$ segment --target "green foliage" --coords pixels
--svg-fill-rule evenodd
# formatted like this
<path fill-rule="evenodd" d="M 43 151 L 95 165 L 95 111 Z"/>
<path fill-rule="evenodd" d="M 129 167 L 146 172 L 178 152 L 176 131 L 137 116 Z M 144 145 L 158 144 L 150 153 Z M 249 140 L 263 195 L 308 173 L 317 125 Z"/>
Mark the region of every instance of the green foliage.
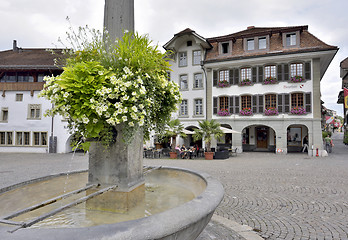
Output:
<path fill-rule="evenodd" d="M 220 138 L 223 136 L 223 133 L 221 129 L 220 128 L 220 124 L 216 121 L 213 119 L 209 121 L 209 120 L 200 121 L 199 124 L 200 129 L 194 129 L 193 139 L 196 141 L 202 139 L 206 142 L 207 150 L 209 153 L 211 150 L 211 142 L 213 138 L 219 139 Z"/>
<path fill-rule="evenodd" d="M 348 144 L 348 132 L 346 131 L 344 135 L 343 143 L 346 144 Z"/>
<path fill-rule="evenodd" d="M 145 139 L 149 139 L 150 130 L 162 128 L 169 119 L 172 112 L 177 110 L 177 105 L 181 102 L 181 98 L 178 85 L 166 79 L 169 66 L 164 54 L 159 51 L 156 46 L 152 46 L 147 36 L 141 36 L 136 33 L 125 33 L 123 38 L 111 43 L 107 34 L 101 35 L 98 31 L 80 28 L 78 34 L 73 33 L 67 36 L 72 43 L 73 51 L 67 51 L 66 66 L 61 76 L 45 78 L 46 83 L 44 89 L 39 95 L 53 102 L 54 107 L 46 114 L 50 115 L 59 114 L 68 119 L 69 127 L 72 132 L 79 132 L 85 138 L 96 138 L 100 140 L 107 146 L 113 141 L 114 126 L 124 123 L 123 135 L 125 143 L 130 143 L 135 133 L 140 127 L 143 131 Z M 82 149 L 87 150 L 90 145 L 84 144 Z"/>

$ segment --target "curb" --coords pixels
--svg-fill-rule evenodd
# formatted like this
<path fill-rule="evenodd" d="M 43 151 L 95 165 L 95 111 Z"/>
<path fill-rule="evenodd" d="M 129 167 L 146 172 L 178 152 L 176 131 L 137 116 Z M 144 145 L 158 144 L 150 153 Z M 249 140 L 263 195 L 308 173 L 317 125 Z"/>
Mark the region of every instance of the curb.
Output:
<path fill-rule="evenodd" d="M 258 235 L 254 232 L 250 226 L 246 225 L 242 225 L 236 222 L 220 216 L 214 214 L 211 219 L 219 223 L 232 230 L 247 240 L 263 240 L 263 238 Z"/>

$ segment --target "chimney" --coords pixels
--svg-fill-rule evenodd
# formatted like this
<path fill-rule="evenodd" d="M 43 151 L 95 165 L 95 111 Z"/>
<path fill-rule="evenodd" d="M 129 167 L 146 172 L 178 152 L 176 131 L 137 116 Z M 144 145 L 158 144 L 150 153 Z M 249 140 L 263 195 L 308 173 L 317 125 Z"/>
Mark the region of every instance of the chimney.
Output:
<path fill-rule="evenodd" d="M 247 29 L 248 30 L 255 28 L 255 26 L 248 26 Z"/>
<path fill-rule="evenodd" d="M 18 52 L 17 41 L 15 40 L 13 40 L 13 51 L 14 51 Z"/>

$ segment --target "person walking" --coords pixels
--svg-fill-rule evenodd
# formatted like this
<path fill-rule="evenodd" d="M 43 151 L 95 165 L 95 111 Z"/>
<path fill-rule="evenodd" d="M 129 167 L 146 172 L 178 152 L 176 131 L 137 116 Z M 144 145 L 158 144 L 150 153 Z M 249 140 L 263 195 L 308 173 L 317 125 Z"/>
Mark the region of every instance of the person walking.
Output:
<path fill-rule="evenodd" d="M 303 138 L 303 148 L 302 152 L 306 152 L 304 151 L 308 152 L 308 136 L 305 136 L 304 140 Z"/>
<path fill-rule="evenodd" d="M 325 144 L 325 148 L 328 153 L 331 153 L 332 151 L 333 143 L 331 137 L 331 133 L 329 133 L 324 139 Z"/>

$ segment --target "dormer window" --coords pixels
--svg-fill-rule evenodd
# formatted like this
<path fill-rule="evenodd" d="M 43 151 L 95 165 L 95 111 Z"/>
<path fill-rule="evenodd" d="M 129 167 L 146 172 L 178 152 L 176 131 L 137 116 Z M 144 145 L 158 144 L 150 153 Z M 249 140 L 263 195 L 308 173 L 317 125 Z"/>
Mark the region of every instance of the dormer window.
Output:
<path fill-rule="evenodd" d="M 250 51 L 255 49 L 255 40 L 253 39 L 248 39 L 247 42 L 247 50 Z"/>
<path fill-rule="evenodd" d="M 258 48 L 261 49 L 266 49 L 267 47 L 267 43 L 266 45 L 267 40 L 266 42 L 266 37 L 262 37 L 258 39 Z"/>
<path fill-rule="evenodd" d="M 296 41 L 296 33 L 292 33 L 290 34 L 286 34 L 286 45 L 289 46 L 295 46 L 297 44 Z"/>
<path fill-rule="evenodd" d="M 221 46 L 222 50 L 222 54 L 226 54 L 229 53 L 229 42 L 224 42 L 226 43 L 222 43 Z"/>

